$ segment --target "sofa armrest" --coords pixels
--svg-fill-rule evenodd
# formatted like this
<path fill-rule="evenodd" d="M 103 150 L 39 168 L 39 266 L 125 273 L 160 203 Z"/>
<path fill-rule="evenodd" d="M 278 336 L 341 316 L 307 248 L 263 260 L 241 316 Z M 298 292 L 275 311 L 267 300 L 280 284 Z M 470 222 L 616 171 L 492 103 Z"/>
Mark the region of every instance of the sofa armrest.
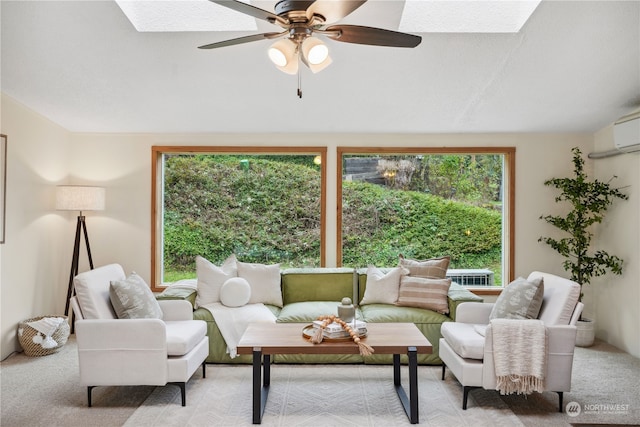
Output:
<path fill-rule="evenodd" d="M 550 354 L 574 354 L 577 330 L 576 326 L 572 325 L 553 325 L 551 326 L 546 326 L 548 337 L 548 349 Z"/>
<path fill-rule="evenodd" d="M 163 312 L 163 321 L 168 321 L 193 320 L 193 307 L 189 301 L 183 300 L 157 300 Z"/>
<path fill-rule="evenodd" d="M 492 303 L 468 302 L 464 302 L 458 305 L 455 320 L 456 322 L 478 324 L 484 325 L 489 324 L 489 316 L 493 308 L 494 304 Z"/>
<path fill-rule="evenodd" d="M 559 355 L 573 355 L 575 347 L 576 336 L 577 330 L 576 326 L 570 325 L 557 325 L 547 326 L 545 325 L 547 336 L 547 353 L 550 355 L 554 354 Z M 492 333 L 491 325 L 489 324 L 486 331 L 486 339 L 485 350 L 491 351 L 493 350 Z"/>
<path fill-rule="evenodd" d="M 183 280 L 168 287 L 161 293 L 156 295 L 156 300 L 185 300 L 190 302 L 192 306 L 192 309 L 195 309 L 195 304 L 197 293 L 195 280 L 191 279 L 192 280 Z"/>
<path fill-rule="evenodd" d="M 546 326 L 547 340 L 546 358 L 545 390 L 560 392 L 567 392 L 571 390 L 571 382 L 573 361 L 577 328 L 572 325 L 555 325 L 551 326 Z M 483 381 L 483 387 L 487 389 L 494 389 L 496 384 L 495 377 L 493 341 L 493 334 L 491 324 L 486 329 L 485 340 Z"/>
<path fill-rule="evenodd" d="M 125 350 L 155 348 L 163 348 L 166 355 L 166 331 L 164 322 L 159 319 L 93 319 L 89 320 L 80 320 L 75 322 L 78 350 L 97 350 L 120 349 Z"/>
<path fill-rule="evenodd" d="M 457 308 L 461 303 L 468 302 L 483 302 L 482 298 L 476 295 L 471 292 L 466 288 L 456 283 L 451 283 L 448 294 L 449 316 L 452 320 L 456 321 L 457 312 Z"/>
<path fill-rule="evenodd" d="M 108 385 L 165 385 L 168 379 L 167 360 L 168 360 L 165 325 L 161 319 L 93 319 L 91 320 L 80 320 L 75 323 L 75 327 L 77 339 L 80 383 L 87 386 Z"/>

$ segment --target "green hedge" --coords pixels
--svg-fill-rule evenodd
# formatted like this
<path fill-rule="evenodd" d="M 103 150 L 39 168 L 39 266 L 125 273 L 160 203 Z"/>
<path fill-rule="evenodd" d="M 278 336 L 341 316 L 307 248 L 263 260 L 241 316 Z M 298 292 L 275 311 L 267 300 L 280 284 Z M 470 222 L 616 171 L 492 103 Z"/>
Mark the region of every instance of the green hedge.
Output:
<path fill-rule="evenodd" d="M 320 266 L 320 173 L 318 168 L 298 159 L 294 162 L 274 161 L 258 157 L 209 155 L 185 156 L 176 155 L 167 157 L 165 172 L 165 187 L 164 244 L 165 280 L 170 281 L 186 276 L 193 276 L 196 255 L 200 255 L 218 264 L 233 252 L 244 262 L 280 263 L 284 266 Z M 500 270 L 501 215 L 499 211 L 476 207 L 419 192 L 388 189 L 377 185 L 359 182 L 345 182 L 343 188 L 343 262 L 344 266 L 361 267 L 370 264 L 381 266 L 396 265 L 399 252 L 408 257 L 423 258 L 445 255 L 452 256 L 451 268 L 490 268 L 496 272 Z M 248 169 L 239 162 L 244 159 L 250 160 Z"/>

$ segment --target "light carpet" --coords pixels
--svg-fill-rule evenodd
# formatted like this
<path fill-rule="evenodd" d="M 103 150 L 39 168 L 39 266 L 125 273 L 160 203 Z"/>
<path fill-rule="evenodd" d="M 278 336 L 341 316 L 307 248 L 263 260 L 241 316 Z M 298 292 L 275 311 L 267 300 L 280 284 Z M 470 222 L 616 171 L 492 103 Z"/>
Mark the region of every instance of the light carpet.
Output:
<path fill-rule="evenodd" d="M 271 385 L 262 425 L 267 426 L 394 426 L 411 425 L 393 388 L 393 366 L 340 365 L 275 365 L 271 368 Z M 188 384 L 186 407 L 181 407 L 179 390 L 175 387 L 157 388 L 139 409 L 127 421 L 125 426 L 133 427 L 156 426 L 252 426 L 251 392 L 252 388 L 252 370 L 250 366 L 223 366 L 211 365 L 207 370 L 207 379 L 193 378 Z M 460 387 L 454 381 L 440 381 L 440 367 L 420 366 L 419 371 L 419 398 L 420 424 L 426 426 L 524 426 L 496 393 L 479 390 L 474 397 L 477 404 L 465 411 L 461 410 Z M 403 383 L 408 389 L 407 368 L 403 367 Z"/>
<path fill-rule="evenodd" d="M 187 385 L 187 407 L 180 406 L 179 389 L 175 386 L 99 387 L 94 390 L 94 408 L 86 407 L 86 388 L 79 384 L 78 364 L 75 338 L 72 334 L 68 343 L 57 354 L 33 358 L 18 352 L 0 363 L 1 407 L 0 425 L 4 427 L 41 426 L 83 427 L 88 426 L 200 426 L 251 425 L 251 368 L 247 366 L 208 365 L 208 377 L 203 380 L 199 369 Z M 501 396 L 495 391 L 475 390 L 470 393 L 468 411 L 461 410 L 462 387 L 448 371 L 445 382 L 440 380 L 441 367 L 419 366 L 420 426 L 476 426 L 480 425 L 546 427 L 581 425 L 640 425 L 640 360 L 601 341 L 597 341 L 591 348 L 576 348 L 573 371 L 572 391 L 565 394 L 565 403 L 578 402 L 583 410 L 576 418 L 557 411 L 557 395 L 553 393 L 533 394 L 529 396 Z M 263 425 L 301 425 L 318 426 L 345 425 L 397 426 L 409 424 L 393 388 L 391 366 L 330 365 L 276 365 L 272 369 L 272 385 Z"/>

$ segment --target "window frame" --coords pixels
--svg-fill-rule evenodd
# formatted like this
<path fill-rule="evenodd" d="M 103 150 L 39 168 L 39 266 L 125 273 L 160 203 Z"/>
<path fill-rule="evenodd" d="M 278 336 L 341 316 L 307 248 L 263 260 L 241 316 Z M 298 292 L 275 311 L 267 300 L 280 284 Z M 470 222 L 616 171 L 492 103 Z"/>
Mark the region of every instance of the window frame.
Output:
<path fill-rule="evenodd" d="M 162 292 L 167 287 L 161 283 L 157 280 L 162 278 L 163 224 L 162 206 L 163 196 L 163 158 L 164 154 L 199 154 L 258 155 L 316 155 L 320 156 L 321 183 L 320 188 L 320 264 L 323 268 L 326 264 L 326 198 L 327 176 L 326 170 L 327 152 L 327 147 L 319 146 L 176 146 L 151 146 L 151 290 L 155 292 Z"/>
<path fill-rule="evenodd" d="M 509 222 L 503 229 L 503 244 L 506 249 L 503 253 L 503 269 L 508 270 L 503 272 L 503 286 L 492 289 L 485 289 L 474 287 L 469 287 L 476 295 L 498 295 L 504 287 L 514 279 L 515 261 L 515 199 L 516 177 L 515 171 L 516 147 L 501 146 L 497 147 L 359 147 L 337 146 L 336 178 L 337 186 L 336 196 L 337 200 L 336 245 L 336 266 L 342 266 L 342 228 L 343 194 L 342 188 L 343 178 L 342 173 L 344 156 L 361 154 L 368 155 L 391 155 L 434 154 L 438 155 L 457 154 L 498 154 L 504 156 L 504 167 L 503 176 L 507 182 L 503 184 L 503 199 L 503 207 L 508 210 L 502 216 Z"/>

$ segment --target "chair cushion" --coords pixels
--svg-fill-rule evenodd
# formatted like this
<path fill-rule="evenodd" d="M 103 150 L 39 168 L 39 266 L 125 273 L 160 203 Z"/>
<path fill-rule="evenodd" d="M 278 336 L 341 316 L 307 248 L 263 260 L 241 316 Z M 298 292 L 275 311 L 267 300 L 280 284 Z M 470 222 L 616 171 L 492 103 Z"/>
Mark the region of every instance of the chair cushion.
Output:
<path fill-rule="evenodd" d="M 484 351 L 485 337 L 478 333 L 477 329 L 482 330 L 476 326 L 486 326 L 467 323 L 451 322 L 444 322 L 441 327 L 441 334 L 446 341 L 455 352 L 460 356 L 464 358 L 482 360 L 484 356 Z"/>
<path fill-rule="evenodd" d="M 546 273 L 536 272 L 532 272 L 527 279 L 530 280 L 536 277 L 541 277 L 544 281 L 544 294 L 542 304 L 538 318 L 543 321 L 546 325 L 569 325 L 572 315 L 580 296 L 580 284 L 561 277 Z"/>
<path fill-rule="evenodd" d="M 169 321 L 165 322 L 166 327 L 167 347 L 168 356 L 181 356 L 186 354 L 192 350 L 205 337 L 207 329 L 206 322 L 199 320 L 186 320 L 182 321 Z"/>
<path fill-rule="evenodd" d="M 146 282 L 138 275 L 134 272 L 130 276 L 123 280 L 112 280 L 110 283 L 110 300 L 119 319 L 130 319 L 149 318 L 162 319 L 163 313 L 158 302 L 154 296 Z"/>
<path fill-rule="evenodd" d="M 542 303 L 544 291 L 544 280 L 540 277 L 536 277 L 529 280 L 519 277 L 504 288 L 497 299 L 489 316 L 490 320 L 499 318 L 524 320 L 525 319 L 537 319 Z"/>
<path fill-rule="evenodd" d="M 110 282 L 113 280 L 122 280 L 126 277 L 124 271 L 120 265 L 116 264 L 109 264 L 89 271 L 78 274 L 74 279 L 74 286 L 80 308 L 84 319 L 113 319 L 118 318 L 110 301 Z"/>

